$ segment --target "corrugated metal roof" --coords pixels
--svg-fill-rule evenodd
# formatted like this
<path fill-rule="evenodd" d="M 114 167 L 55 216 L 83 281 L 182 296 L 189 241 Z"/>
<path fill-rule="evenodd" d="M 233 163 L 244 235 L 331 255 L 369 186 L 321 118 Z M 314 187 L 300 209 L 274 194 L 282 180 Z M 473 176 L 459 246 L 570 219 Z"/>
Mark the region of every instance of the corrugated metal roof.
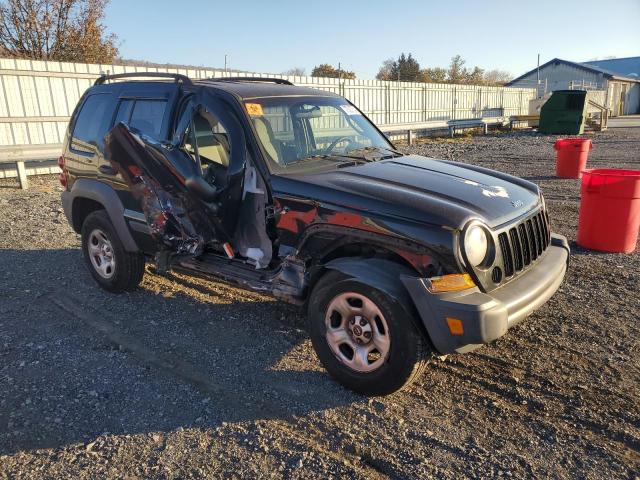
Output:
<path fill-rule="evenodd" d="M 634 76 L 640 77 L 640 56 L 636 57 L 618 58 L 614 59 L 598 60 L 583 62 L 584 64 L 604 69 L 614 74 L 628 76 Z"/>
<path fill-rule="evenodd" d="M 598 66 L 585 63 L 574 62 L 557 58 L 555 58 L 538 67 L 541 69 L 553 64 L 563 64 L 568 65 L 588 71 L 602 74 L 607 78 L 640 83 L 640 78 L 623 75 L 610 71 Z M 537 68 L 535 68 L 507 83 L 506 86 L 510 86 L 522 79 L 536 72 Z"/>

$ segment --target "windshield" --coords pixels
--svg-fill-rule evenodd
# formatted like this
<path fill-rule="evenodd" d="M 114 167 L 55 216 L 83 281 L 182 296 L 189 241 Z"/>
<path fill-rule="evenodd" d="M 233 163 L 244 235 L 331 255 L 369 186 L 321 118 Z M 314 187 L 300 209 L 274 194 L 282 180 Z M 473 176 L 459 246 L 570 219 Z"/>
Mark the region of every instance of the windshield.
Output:
<path fill-rule="evenodd" d="M 246 100 L 245 106 L 255 128 L 258 139 L 267 155 L 274 170 L 287 170 L 295 168 L 312 168 L 321 164 L 347 162 L 370 161 L 397 155 L 392 146 L 358 110 L 344 99 L 333 97 L 310 96 L 308 97 L 269 97 Z"/>

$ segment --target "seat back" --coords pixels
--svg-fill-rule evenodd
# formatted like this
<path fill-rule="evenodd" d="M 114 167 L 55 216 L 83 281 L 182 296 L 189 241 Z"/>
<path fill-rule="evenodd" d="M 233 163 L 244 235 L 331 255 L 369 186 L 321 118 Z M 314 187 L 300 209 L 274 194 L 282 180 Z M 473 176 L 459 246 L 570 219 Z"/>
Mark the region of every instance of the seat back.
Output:
<path fill-rule="evenodd" d="M 279 143 L 275 137 L 271 124 L 263 116 L 255 116 L 253 120 L 256 131 L 260 141 L 269 156 L 277 163 L 282 163 L 279 147 Z"/>
<path fill-rule="evenodd" d="M 198 147 L 198 152 L 201 158 L 217 163 L 225 167 L 229 166 L 229 156 L 228 141 L 226 133 L 214 133 L 213 129 L 218 125 L 211 125 L 207 119 L 197 114 L 194 118 L 194 127 L 196 135 Z"/>

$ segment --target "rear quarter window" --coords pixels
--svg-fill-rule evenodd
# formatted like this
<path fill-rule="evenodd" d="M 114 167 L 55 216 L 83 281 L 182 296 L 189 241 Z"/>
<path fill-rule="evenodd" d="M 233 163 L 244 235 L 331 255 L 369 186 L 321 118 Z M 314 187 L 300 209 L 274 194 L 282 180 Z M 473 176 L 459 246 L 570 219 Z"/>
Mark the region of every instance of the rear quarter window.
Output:
<path fill-rule="evenodd" d="M 167 100 L 136 100 L 128 99 L 120 102 L 116 119 L 116 123 L 121 121 L 136 129 L 140 130 L 141 132 L 154 138 L 158 138 L 161 135 L 164 116 L 167 104 Z"/>
<path fill-rule="evenodd" d="M 113 113 L 114 106 L 112 96 L 106 93 L 89 95 L 84 102 L 75 120 L 73 130 L 71 137 L 71 148 L 81 152 L 94 153 L 98 150 L 103 151 L 103 139 L 109 127 Z"/>

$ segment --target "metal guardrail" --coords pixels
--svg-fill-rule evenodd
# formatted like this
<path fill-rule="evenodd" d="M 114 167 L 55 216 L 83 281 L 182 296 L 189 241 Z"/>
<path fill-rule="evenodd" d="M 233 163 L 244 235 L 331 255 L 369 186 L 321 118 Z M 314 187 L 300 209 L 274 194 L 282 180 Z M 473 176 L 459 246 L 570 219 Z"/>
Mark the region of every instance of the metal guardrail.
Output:
<path fill-rule="evenodd" d="M 29 145 L 7 146 L 0 146 L 0 168 L 4 165 L 11 164 L 15 165 L 17 173 L 18 180 L 22 189 L 28 189 L 28 170 L 24 162 L 31 161 L 39 162 L 40 161 L 53 160 L 59 157 L 63 148 L 63 144 L 46 144 L 44 145 Z M 50 168 L 47 173 L 51 173 Z"/>
<path fill-rule="evenodd" d="M 59 157 L 63 149 L 63 144 L 46 144 L 44 145 L 28 145 L 6 146 L 0 146 L 0 164 L 21 162 L 28 161 L 46 160 L 55 159 Z"/>
<path fill-rule="evenodd" d="M 379 130 L 386 134 L 391 134 L 401 132 L 406 132 L 406 137 L 408 145 L 412 145 L 414 132 L 420 131 L 439 130 L 449 130 L 449 134 L 452 138 L 457 130 L 468 128 L 483 128 L 486 135 L 490 126 L 505 126 L 509 121 L 504 117 L 500 117 L 489 117 L 469 119 L 432 121 L 419 123 L 411 123 L 384 125 L 378 126 Z"/>
<path fill-rule="evenodd" d="M 510 117 L 509 126 L 510 130 L 513 130 L 515 125 L 522 123 L 527 123 L 529 124 L 535 122 L 539 122 L 540 117 L 539 113 L 535 115 L 514 115 Z"/>

